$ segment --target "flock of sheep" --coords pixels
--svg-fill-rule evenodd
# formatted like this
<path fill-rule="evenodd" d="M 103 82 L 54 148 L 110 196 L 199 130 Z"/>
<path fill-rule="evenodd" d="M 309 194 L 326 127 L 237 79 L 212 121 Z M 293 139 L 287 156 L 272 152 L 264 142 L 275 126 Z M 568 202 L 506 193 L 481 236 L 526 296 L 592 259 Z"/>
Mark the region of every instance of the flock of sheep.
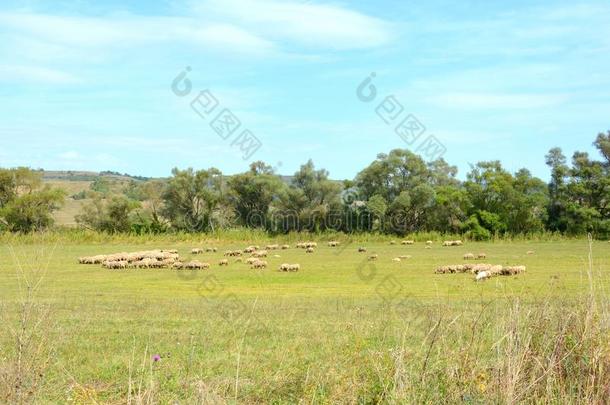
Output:
<path fill-rule="evenodd" d="M 155 269 L 160 268 L 200 270 L 211 268 L 211 264 L 194 260 L 184 261 L 179 255 L 177 250 L 153 250 L 128 253 L 127 252 L 78 258 L 80 264 L 100 264 L 107 269 L 117 269 L 138 268 Z M 272 251 L 291 249 L 290 245 L 269 244 L 262 248 L 256 245 L 251 245 L 239 250 L 228 250 L 224 252 L 224 258 L 218 262 L 218 267 L 225 267 L 230 265 L 229 258 L 235 258 L 234 263 L 245 263 L 252 269 L 266 269 L 269 264 L 265 259 L 270 255 Z M 497 275 L 516 275 L 525 272 L 525 266 L 506 266 L 486 264 L 461 264 L 441 266 L 434 271 L 438 274 L 461 273 L 471 273 L 475 275 L 475 281 L 481 281 Z M 296 247 L 310 254 L 314 253 L 318 247 L 317 242 L 297 242 Z M 300 264 L 281 263 L 278 270 L 284 272 L 298 272 L 301 268 Z M 190 250 L 191 255 L 200 255 L 206 253 L 216 253 L 219 249 L 213 246 L 204 248 L 194 248 Z M 486 253 L 467 253 L 463 255 L 463 260 L 483 260 L 487 258 Z M 463 246 L 463 241 L 444 241 L 441 246 Z M 410 259 L 412 255 L 402 255 L 393 258 L 391 262 L 399 262 Z M 326 245 L 330 248 L 337 248 L 341 243 L 337 241 L 329 241 Z M 407 246 L 416 244 L 414 240 L 402 240 L 401 245 Z M 372 254 L 367 257 L 369 261 L 379 260 L 379 254 Z M 361 246 L 356 251 L 360 253 L 367 253 L 367 247 Z M 433 242 L 428 240 L 425 245 L 428 249 L 432 248 Z M 397 241 L 391 241 L 390 245 L 396 245 Z M 280 258 L 280 255 L 274 254 L 273 258 Z M 534 254 L 530 250 L 527 255 Z"/>
<path fill-rule="evenodd" d="M 79 264 L 101 264 L 104 268 L 111 269 L 145 268 L 150 269 L 160 268 L 200 270 L 211 268 L 211 264 L 194 260 L 184 262 L 176 250 L 149 250 L 129 253 L 125 252 L 106 255 L 100 255 L 78 258 Z M 289 249 L 290 245 L 267 245 L 263 250 L 258 246 L 249 246 L 242 250 L 228 250 L 223 253 L 225 257 L 236 258 L 235 263 L 246 263 L 253 269 L 265 269 L 269 266 L 265 259 L 269 255 L 269 251 L 280 249 L 284 250 Z M 291 264 L 285 263 L 279 266 L 279 271 L 295 272 L 300 270 L 300 264 Z M 206 252 L 216 253 L 219 249 L 215 247 L 191 249 L 191 255 L 200 255 Z M 229 266 L 230 262 L 225 258 L 218 262 L 219 267 Z M 306 247 L 308 252 L 318 245 L 313 242 L 307 242 Z M 247 254 L 251 256 L 244 261 L 242 257 Z M 273 256 L 279 258 L 279 254 Z"/>
<path fill-rule="evenodd" d="M 509 276 L 521 274 L 526 271 L 526 266 L 507 266 L 487 264 L 461 264 L 459 265 L 450 265 L 438 267 L 435 272 L 439 274 L 466 273 L 470 273 L 475 275 L 475 281 L 481 281 L 496 276 Z"/>
<path fill-rule="evenodd" d="M 102 264 L 103 267 L 110 269 L 143 268 L 165 268 L 174 267 L 175 263 L 180 263 L 179 256 L 177 250 L 153 250 L 149 251 L 141 251 L 129 253 L 125 252 L 106 255 L 99 255 L 88 257 L 83 257 L 79 258 L 79 264 Z"/>

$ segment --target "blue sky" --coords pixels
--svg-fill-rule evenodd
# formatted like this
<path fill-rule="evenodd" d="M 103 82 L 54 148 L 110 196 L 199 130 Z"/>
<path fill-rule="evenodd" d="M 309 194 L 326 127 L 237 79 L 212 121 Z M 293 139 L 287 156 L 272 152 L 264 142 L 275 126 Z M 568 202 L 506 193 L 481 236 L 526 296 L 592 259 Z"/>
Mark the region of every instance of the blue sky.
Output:
<path fill-rule="evenodd" d="M 400 1 L 199 0 L 131 1 L 2 1 L 0 11 L 0 167 L 23 165 L 48 169 L 109 170 L 152 176 L 167 176 L 172 167 L 217 168 L 229 174 L 245 170 L 251 160 L 264 160 L 289 175 L 309 158 L 330 171 L 332 178 L 351 178 L 379 153 L 408 146 L 376 113 L 378 103 L 391 94 L 426 127 L 426 136 L 434 135 L 446 148 L 445 160 L 458 166 L 463 178 L 471 162 L 500 159 L 511 172 L 526 166 L 543 179 L 549 176 L 543 157 L 552 146 L 560 146 L 569 157 L 576 150 L 590 151 L 596 133 L 610 129 L 610 2 L 501 1 L 430 1 L 425 3 Z M 240 130 L 249 129 L 263 144 L 253 157 L 244 160 L 239 149 L 210 129 L 211 117 L 201 118 L 190 107 L 190 101 L 203 89 L 209 89 L 223 108 L 229 108 L 241 122 Z M 366 104 L 356 97 L 357 86 L 374 71 L 378 99 Z M 189 65 L 192 94 L 178 98 L 171 90 L 172 80 Z"/>

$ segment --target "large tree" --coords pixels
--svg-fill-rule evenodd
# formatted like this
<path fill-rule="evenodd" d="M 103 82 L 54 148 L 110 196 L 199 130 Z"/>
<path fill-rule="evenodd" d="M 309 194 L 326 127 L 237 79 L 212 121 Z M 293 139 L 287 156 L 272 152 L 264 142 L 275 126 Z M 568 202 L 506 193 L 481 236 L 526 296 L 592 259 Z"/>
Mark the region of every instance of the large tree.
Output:
<path fill-rule="evenodd" d="M 66 193 L 62 190 L 42 184 L 42 175 L 27 168 L 17 168 L 15 169 L 0 169 L 0 226 L 14 232 L 27 232 L 43 230 L 51 226 L 54 222 L 52 213 L 61 207 L 64 201 Z"/>
<path fill-rule="evenodd" d="M 223 196 L 223 179 L 222 174 L 218 169 L 212 168 L 205 170 L 195 171 L 191 168 L 180 170 L 176 168 L 172 170 L 172 176 L 168 182 L 163 194 L 163 204 L 162 213 L 164 217 L 169 219 L 174 229 L 190 231 L 213 231 L 218 221 L 217 216 Z"/>
<path fill-rule="evenodd" d="M 228 182 L 229 195 L 228 200 L 238 215 L 238 221 L 243 225 L 253 227 L 260 227 L 265 228 L 269 226 L 269 213 L 272 203 L 279 198 L 279 195 L 285 185 L 279 177 L 274 174 L 272 168 L 262 162 L 253 162 L 248 172 L 236 175 L 231 177 Z"/>

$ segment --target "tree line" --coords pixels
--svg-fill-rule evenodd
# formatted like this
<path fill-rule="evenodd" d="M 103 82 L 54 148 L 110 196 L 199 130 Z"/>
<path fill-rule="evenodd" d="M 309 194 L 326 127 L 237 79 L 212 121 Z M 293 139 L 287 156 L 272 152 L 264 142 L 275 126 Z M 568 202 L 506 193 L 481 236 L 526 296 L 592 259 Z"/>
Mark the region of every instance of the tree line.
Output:
<path fill-rule="evenodd" d="M 551 149 L 545 157 L 552 175 L 548 183 L 534 176 L 525 168 L 513 173 L 508 172 L 499 161 L 485 161 L 472 165 L 463 182 L 457 178 L 457 168 L 440 159 L 429 163 L 408 150 L 398 149 L 379 156 L 352 180 L 336 181 L 330 179 L 328 171 L 316 167 L 310 159 L 287 182 L 264 162 L 253 162 L 247 172 L 229 176 L 214 168 L 204 170 L 174 169 L 169 179 L 132 182 L 119 193 L 111 191 L 101 178 L 92 183 L 89 199 L 76 219 L 81 226 L 98 231 L 111 232 L 157 233 L 178 231 L 205 232 L 236 227 L 258 228 L 276 234 L 298 231 L 324 232 L 330 230 L 349 233 L 368 232 L 402 235 L 418 232 L 458 233 L 475 240 L 485 240 L 497 235 L 531 234 L 548 231 L 574 235 L 590 232 L 599 238 L 610 238 L 610 131 L 597 135 L 594 144 L 602 159 L 596 160 L 584 152 L 575 152 L 570 163 L 559 147 Z M 51 212 L 58 207 L 65 195 L 60 191 L 42 186 L 36 173 L 21 168 L 0 170 L 0 225 L 7 230 L 25 232 L 52 226 Z"/>

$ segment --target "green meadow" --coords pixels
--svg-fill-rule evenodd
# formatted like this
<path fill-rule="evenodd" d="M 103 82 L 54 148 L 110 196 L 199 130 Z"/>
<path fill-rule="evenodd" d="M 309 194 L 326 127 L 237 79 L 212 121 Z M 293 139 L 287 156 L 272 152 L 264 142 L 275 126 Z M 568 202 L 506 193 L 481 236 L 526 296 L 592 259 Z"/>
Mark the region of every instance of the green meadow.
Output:
<path fill-rule="evenodd" d="M 80 243 L 66 239 L 16 238 L 4 241 L 0 249 L 0 293 L 4 326 L 0 338 L 0 402 L 101 404 L 146 403 L 448 403 L 496 403 L 533 402 L 563 398 L 572 403 L 601 401 L 608 392 L 610 359 L 606 306 L 610 254 L 609 243 L 583 240 L 468 242 L 462 247 L 442 247 L 439 240 L 429 250 L 421 240 L 412 246 L 392 245 L 386 240 L 353 241 L 342 238 L 339 248 L 329 248 L 323 240 L 312 255 L 294 247 L 296 240 L 257 240 L 255 244 L 288 243 L 291 249 L 270 251 L 267 270 L 254 270 L 232 258 L 228 267 L 217 266 L 225 250 L 242 249 L 254 242 L 216 239 L 177 241 L 168 238 L 124 239 Z M 99 265 L 78 265 L 78 257 L 153 249 L 177 249 L 182 257 L 211 263 L 211 269 L 198 271 L 159 269 L 106 270 Z M 434 274 L 436 266 L 464 263 L 463 254 L 486 252 L 486 263 L 527 266 L 526 273 L 516 276 L 501 276 L 477 283 L 471 274 Z M 191 256 L 191 247 L 217 246 L 218 252 Z M 281 263 L 300 263 L 300 272 L 288 273 L 277 271 Z M 408 254 L 412 258 L 393 263 L 392 258 Z M 380 256 L 375 262 L 367 259 L 372 253 Z M 359 246 L 367 247 L 367 253 L 357 253 Z"/>

